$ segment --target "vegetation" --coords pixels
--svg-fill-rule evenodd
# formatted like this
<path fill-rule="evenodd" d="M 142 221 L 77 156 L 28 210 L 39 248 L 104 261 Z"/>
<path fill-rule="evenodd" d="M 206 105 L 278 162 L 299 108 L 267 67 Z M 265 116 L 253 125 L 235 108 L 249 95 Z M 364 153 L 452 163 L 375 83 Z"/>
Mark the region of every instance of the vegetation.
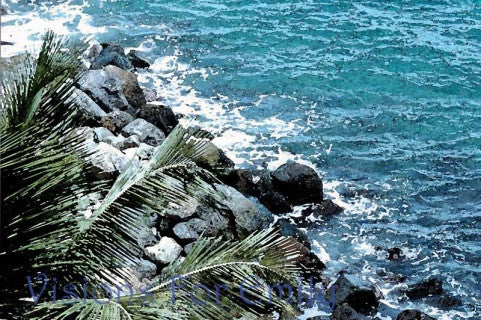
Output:
<path fill-rule="evenodd" d="M 216 192 L 209 183 L 215 180 L 213 175 L 195 164 L 197 158 L 203 155 L 206 145 L 205 133 L 200 129 L 177 127 L 156 151 L 151 160 L 145 163 L 133 159 L 116 179 L 99 178 L 98 171 L 85 160 L 96 155 L 88 152 L 84 139 L 77 129 L 81 124 L 74 95 L 75 85 L 82 73 L 81 54 L 86 50 L 86 44 L 61 38 L 48 32 L 37 58 L 30 55 L 12 72 L 6 72 L 2 77 L 2 105 L 0 119 L 1 182 L 2 186 L 0 252 L 0 304 L 3 316 L 11 319 L 229 319 L 242 314 L 257 314 L 265 312 L 267 307 L 273 307 L 289 315 L 293 310 L 280 300 L 268 303 L 261 289 L 251 289 L 248 293 L 251 300 L 261 299 L 265 303 L 252 305 L 243 302 L 237 290 L 229 290 L 219 304 L 209 300 L 202 304 L 194 303 L 188 291 L 179 291 L 174 305 L 171 294 L 172 276 L 185 276 L 184 285 L 225 283 L 231 288 L 254 283 L 253 275 L 272 281 L 292 281 L 297 271 L 294 262 L 298 254 L 288 240 L 269 230 L 254 234 L 244 240 L 229 242 L 218 239 L 200 238 L 184 261 L 178 261 L 164 268 L 158 279 L 158 285 L 148 290 L 147 294 L 155 299 L 149 303 L 130 303 L 131 295 L 123 293 L 119 299 L 109 299 L 107 291 L 96 301 L 91 298 L 67 305 L 57 301 L 50 282 L 38 304 L 31 303 L 26 276 L 34 278 L 40 272 L 56 278 L 59 295 L 63 285 L 70 283 L 88 283 L 88 290 L 96 283 L 108 284 L 113 287 L 130 283 L 141 263 L 143 250 L 136 237 L 151 214 L 162 215 L 162 208 L 168 203 L 183 204 L 202 194 Z M 42 281 L 33 284 L 37 295 L 42 287 Z M 91 215 L 83 214 L 90 209 Z"/>

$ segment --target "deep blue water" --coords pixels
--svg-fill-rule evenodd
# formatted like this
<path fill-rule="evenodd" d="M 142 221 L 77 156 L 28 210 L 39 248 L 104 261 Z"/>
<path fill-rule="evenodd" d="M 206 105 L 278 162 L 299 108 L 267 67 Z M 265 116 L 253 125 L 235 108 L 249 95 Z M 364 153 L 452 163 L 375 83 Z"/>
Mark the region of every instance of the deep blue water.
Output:
<path fill-rule="evenodd" d="M 435 274 L 445 279 L 445 289 L 463 298 L 464 307 L 437 317 L 444 319 L 481 319 L 476 310 L 481 305 L 481 1 L 463 1 L 307 1 L 228 0 L 222 1 L 96 1 L 28 2 L 5 3 L 21 16 L 3 22 L 2 39 L 23 39 L 27 31 L 32 33 L 28 40 L 37 40 L 40 30 L 50 27 L 64 33 L 68 31 L 91 34 L 96 41 L 115 41 L 127 47 L 138 47 L 155 65 L 140 77 L 146 85 L 156 88 L 160 97 L 177 111 L 211 128 L 219 135 L 217 142 L 244 167 L 274 167 L 287 158 L 300 158 L 313 164 L 323 174 L 328 195 L 346 207 L 343 214 L 328 221 L 320 221 L 309 229 L 309 235 L 320 244 L 331 274 L 345 268 L 375 282 L 386 295 L 386 301 L 396 309 L 412 306 L 400 297 L 400 287 L 383 280 L 383 272 L 399 273 L 408 277 L 407 284 Z M 377 246 L 400 246 L 407 257 L 401 262 L 387 262 L 383 253 L 375 250 Z M 431 313 L 438 313 L 431 306 L 420 302 L 414 306 Z"/>

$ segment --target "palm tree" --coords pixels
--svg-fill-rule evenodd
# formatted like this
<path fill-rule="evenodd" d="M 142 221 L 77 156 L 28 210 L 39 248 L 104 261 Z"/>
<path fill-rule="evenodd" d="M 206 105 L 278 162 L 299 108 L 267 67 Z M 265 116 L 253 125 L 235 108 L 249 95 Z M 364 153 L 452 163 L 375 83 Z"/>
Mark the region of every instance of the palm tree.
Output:
<path fill-rule="evenodd" d="M 207 194 L 217 197 L 211 182 L 217 180 L 211 173 L 197 166 L 195 161 L 207 151 L 206 133 L 200 129 L 177 127 L 167 138 L 147 163 L 132 160 L 116 179 L 98 179 L 98 172 L 86 159 L 97 156 L 88 152 L 83 136 L 76 129 L 81 123 L 73 90 L 82 73 L 81 53 L 87 48 L 85 43 L 62 38 L 48 31 L 37 58 L 27 54 L 22 64 L 2 75 L 2 103 L 0 119 L 0 165 L 2 185 L 0 251 L 0 307 L 4 316 L 13 319 L 229 319 L 241 315 L 266 313 L 267 307 L 281 310 L 286 317 L 295 313 L 294 309 L 282 301 L 268 301 L 261 287 L 255 288 L 256 276 L 266 280 L 292 282 L 297 273 L 295 262 L 298 255 L 296 246 L 273 230 L 266 230 L 238 241 L 204 238 L 197 241 L 187 256 L 163 269 L 157 280 L 157 285 L 140 294 L 123 294 L 112 300 L 107 291 L 99 292 L 98 299 L 89 298 L 77 303 L 66 304 L 55 302 L 56 294 L 50 281 L 41 301 L 36 304 L 31 302 L 26 276 L 30 276 L 37 294 L 43 283 L 36 276 L 40 271 L 56 278 L 58 288 L 70 283 L 86 283 L 87 292 L 96 282 L 120 287 L 133 279 L 134 272 L 139 268 L 144 248 L 137 242 L 137 234 L 145 229 L 145 219 L 152 214 L 161 215 L 164 207 L 169 203 L 180 205 Z M 182 286 L 190 287 L 198 283 L 209 285 L 222 282 L 230 288 L 220 301 L 206 301 L 202 304 L 195 303 L 188 291 L 177 292 L 176 303 L 172 303 L 171 287 L 182 280 Z M 260 300 L 256 305 L 248 304 L 238 289 L 240 285 L 253 286 L 248 293 L 250 300 Z M 144 299 L 148 295 L 152 303 L 131 303 L 132 299 Z M 88 203 L 93 194 L 102 200 L 97 204 Z M 86 206 L 93 212 L 88 217 L 82 213 Z M 82 293 L 77 286 L 70 298 Z"/>

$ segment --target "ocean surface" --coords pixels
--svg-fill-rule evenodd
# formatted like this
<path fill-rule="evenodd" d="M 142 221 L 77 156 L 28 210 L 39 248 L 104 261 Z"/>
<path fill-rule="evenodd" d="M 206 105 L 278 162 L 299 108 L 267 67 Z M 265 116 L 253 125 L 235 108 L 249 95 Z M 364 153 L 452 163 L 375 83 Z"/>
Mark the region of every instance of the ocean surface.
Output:
<path fill-rule="evenodd" d="M 15 46 L 2 46 L 2 56 L 35 48 L 45 30 L 52 29 L 62 34 L 82 34 L 97 42 L 110 41 L 139 50 L 154 65 L 139 76 L 143 84 L 155 89 L 163 102 L 186 116 L 183 121 L 199 123 L 216 133 L 215 143 L 224 148 L 240 167 L 274 168 L 288 159 L 296 159 L 315 167 L 323 177 L 327 196 L 346 208 L 342 214 L 328 220 L 317 220 L 305 228 L 332 276 L 341 270 L 348 270 L 376 284 L 385 296 L 379 319 L 392 319 L 403 308 L 418 308 L 440 319 L 481 319 L 481 1 L 412 0 L 408 1 L 247 0 L 147 1 L 136 0 L 100 1 L 2 1 L 14 14 L 2 17 L 2 40 L 15 42 Z M 446 291 L 462 299 L 464 306 L 442 311 L 424 301 L 411 302 L 401 296 L 406 285 L 433 275 L 442 277 Z M 387 261 L 385 252 L 377 248 L 401 247 L 405 257 L 401 262 Z M 392 283 L 385 279 L 391 274 L 407 276 L 405 283 Z"/>

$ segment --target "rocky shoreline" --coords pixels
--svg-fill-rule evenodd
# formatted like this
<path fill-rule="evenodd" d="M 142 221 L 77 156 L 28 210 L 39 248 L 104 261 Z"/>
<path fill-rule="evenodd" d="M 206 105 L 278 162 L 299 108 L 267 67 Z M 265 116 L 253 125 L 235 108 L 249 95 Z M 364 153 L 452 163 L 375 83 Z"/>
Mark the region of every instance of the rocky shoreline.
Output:
<path fill-rule="evenodd" d="M 340 213 L 343 209 L 329 199 L 324 198 L 322 179 L 313 168 L 294 162 L 287 162 L 273 171 L 238 169 L 220 148 L 209 142 L 210 152 L 200 159 L 197 164 L 213 173 L 219 181 L 211 184 L 220 196 L 216 198 L 205 196 L 182 207 L 166 207 L 161 216 L 147 219 L 144 232 L 139 233 L 138 241 L 144 248 L 144 270 L 138 270 L 138 285 L 153 283 L 160 271 L 170 263 L 183 258 L 200 236 L 220 236 L 227 240 L 239 240 L 257 231 L 273 226 L 280 230 L 281 234 L 288 237 L 298 246 L 302 254 L 297 262 L 305 280 L 312 279 L 327 286 L 325 299 L 333 302 L 331 319 L 372 319 L 383 298 L 381 292 L 371 284 L 361 281 L 354 275 L 341 273 L 337 279 L 327 279 L 321 272 L 327 267 L 311 249 L 311 244 L 298 226 L 318 217 L 328 218 Z M 133 50 L 126 54 L 124 48 L 116 44 L 104 43 L 92 46 L 86 56 L 85 72 L 78 84 L 75 94 L 85 126 L 78 129 L 86 137 L 88 151 L 93 154 L 88 160 L 101 171 L 102 177 L 115 178 L 133 158 L 146 162 L 179 122 L 180 115 L 176 115 L 169 106 L 163 105 L 155 92 L 141 87 L 137 81 L 136 68 L 149 68 L 149 63 Z M 436 300 L 433 304 L 443 307 L 457 306 L 461 303 L 459 299 L 444 294 L 441 279 L 433 278 L 411 286 L 403 293 L 411 300 L 427 299 Z M 418 310 L 405 310 L 397 315 L 397 320 L 422 319 L 434 319 Z M 387 259 L 395 261 L 403 258 L 399 248 L 385 248 Z M 14 57 L 0 61 L 2 69 L 6 68 L 18 60 Z M 297 206 L 303 206 L 299 215 L 293 217 L 287 215 Z M 88 218 L 94 198 L 85 204 L 84 213 Z M 211 140 L 215 137 L 206 133 Z M 308 318 L 313 320 L 321 317 Z"/>

